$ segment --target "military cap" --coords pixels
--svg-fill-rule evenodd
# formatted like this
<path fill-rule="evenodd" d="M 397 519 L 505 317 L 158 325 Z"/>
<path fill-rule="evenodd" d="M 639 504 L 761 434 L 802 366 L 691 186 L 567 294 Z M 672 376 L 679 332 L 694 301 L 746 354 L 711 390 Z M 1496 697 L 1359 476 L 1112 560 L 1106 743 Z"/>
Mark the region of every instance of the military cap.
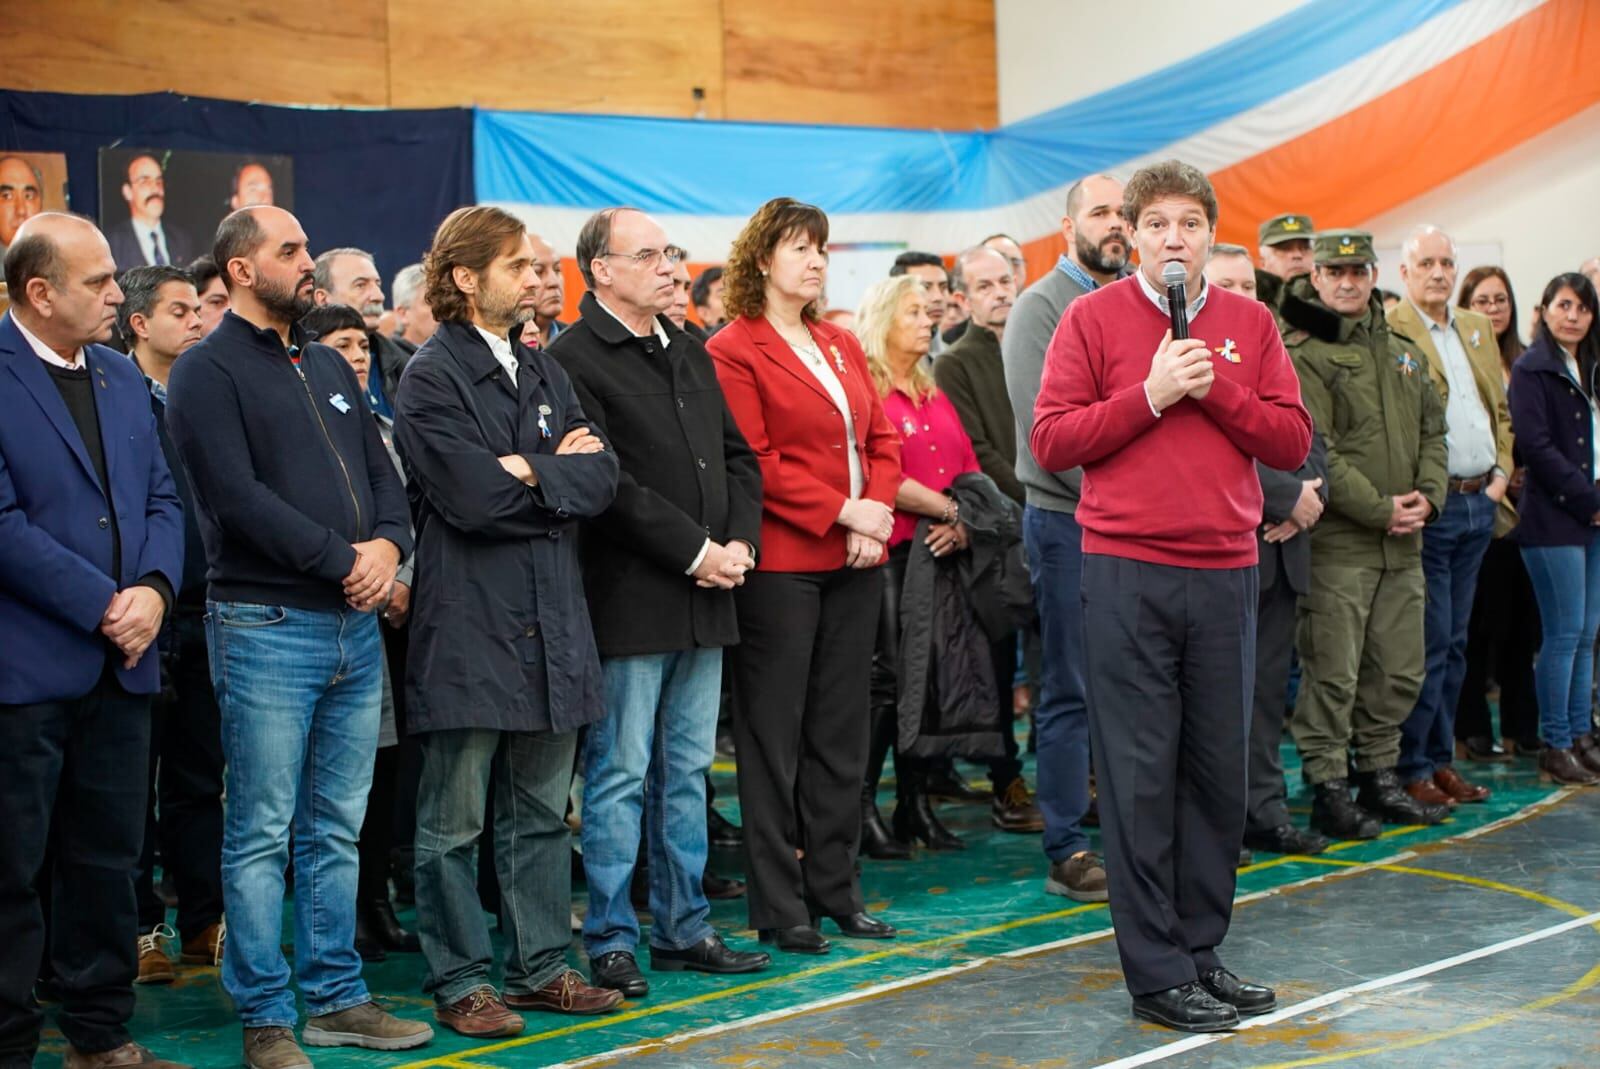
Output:
<path fill-rule="evenodd" d="M 1373 238 L 1369 232 L 1357 230 L 1335 230 L 1316 233 L 1313 242 L 1313 262 L 1320 265 L 1325 264 L 1375 263 L 1377 259 L 1373 247 Z"/>
<path fill-rule="evenodd" d="M 1292 240 L 1310 240 L 1315 229 L 1310 216 L 1290 213 L 1276 216 L 1261 224 L 1258 233 L 1258 245 L 1273 245 Z"/>

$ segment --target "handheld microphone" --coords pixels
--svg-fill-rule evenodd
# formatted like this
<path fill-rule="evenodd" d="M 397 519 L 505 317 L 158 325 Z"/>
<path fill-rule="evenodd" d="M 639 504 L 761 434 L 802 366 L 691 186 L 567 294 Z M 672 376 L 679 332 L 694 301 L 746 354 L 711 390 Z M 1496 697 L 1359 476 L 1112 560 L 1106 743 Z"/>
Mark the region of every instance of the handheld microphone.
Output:
<path fill-rule="evenodd" d="M 1170 262 L 1163 268 L 1162 277 L 1166 287 L 1166 294 L 1171 322 L 1173 340 L 1189 338 L 1186 290 L 1186 272 L 1182 264 Z"/>

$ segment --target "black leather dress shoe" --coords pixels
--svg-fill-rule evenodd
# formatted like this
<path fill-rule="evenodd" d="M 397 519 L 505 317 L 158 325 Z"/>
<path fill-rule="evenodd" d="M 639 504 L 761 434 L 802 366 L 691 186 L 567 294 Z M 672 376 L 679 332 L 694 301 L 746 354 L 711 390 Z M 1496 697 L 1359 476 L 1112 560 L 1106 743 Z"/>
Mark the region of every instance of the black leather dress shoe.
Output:
<path fill-rule="evenodd" d="M 853 938 L 868 939 L 887 939 L 896 937 L 897 930 L 891 925 L 865 912 L 858 912 L 847 915 L 828 915 L 830 919 L 838 926 L 842 935 Z M 820 931 L 820 917 L 812 917 L 812 927 Z"/>
<path fill-rule="evenodd" d="M 692 946 L 678 950 L 651 947 L 651 968 L 656 971 L 677 972 L 687 970 L 717 974 L 734 974 L 755 972 L 766 968 L 771 960 L 767 953 L 738 951 L 726 946 L 719 935 L 713 933 Z"/>
<path fill-rule="evenodd" d="M 1212 997 L 1233 1007 L 1242 1015 L 1257 1015 L 1269 1012 L 1276 1006 L 1275 991 L 1264 986 L 1242 982 L 1227 969 L 1218 967 L 1200 972 L 1200 983 Z"/>
<path fill-rule="evenodd" d="M 591 961 L 591 986 L 611 989 L 621 992 L 626 998 L 641 998 L 649 993 L 649 983 L 640 970 L 633 954 L 623 951 L 613 951 L 601 955 Z"/>
<path fill-rule="evenodd" d="M 1314 831 L 1303 830 L 1289 822 L 1268 830 L 1259 832 L 1245 832 L 1244 843 L 1253 850 L 1283 854 L 1314 855 L 1325 852 L 1330 842 L 1322 835 Z"/>
<path fill-rule="evenodd" d="M 762 929 L 759 933 L 760 942 L 777 946 L 779 950 L 793 953 L 824 954 L 831 950 L 831 943 L 818 932 L 816 928 L 809 925 L 797 925 L 789 927 L 770 929 Z"/>
<path fill-rule="evenodd" d="M 974 786 L 965 781 L 949 764 L 929 771 L 924 778 L 923 785 L 926 795 L 951 801 L 970 802 L 989 801 L 992 797 L 992 792 Z"/>
<path fill-rule="evenodd" d="M 727 849 L 736 849 L 743 844 L 742 828 L 734 824 L 718 812 L 709 802 L 707 807 L 708 843 L 712 848 Z"/>
<path fill-rule="evenodd" d="M 707 870 L 702 875 L 702 890 L 708 900 L 729 900 L 743 897 L 746 892 L 746 885 L 742 880 L 724 877 Z"/>
<path fill-rule="evenodd" d="M 1192 981 L 1179 986 L 1151 994 L 1133 997 L 1133 1013 L 1137 1017 L 1178 1030 L 1203 1033 L 1229 1030 L 1238 1027 L 1240 1016 L 1234 1007 L 1218 1000 L 1198 982 Z"/>

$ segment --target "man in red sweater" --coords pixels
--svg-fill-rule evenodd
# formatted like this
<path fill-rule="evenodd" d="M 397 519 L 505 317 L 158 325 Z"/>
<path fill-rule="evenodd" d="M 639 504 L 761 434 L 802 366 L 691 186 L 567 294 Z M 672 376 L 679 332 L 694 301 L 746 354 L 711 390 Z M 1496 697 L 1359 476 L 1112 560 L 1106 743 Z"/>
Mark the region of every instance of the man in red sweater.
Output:
<path fill-rule="evenodd" d="M 1300 401 L 1299 382 L 1268 310 L 1256 301 L 1206 284 L 1202 275 L 1218 219 L 1216 197 L 1203 172 L 1171 159 L 1137 172 L 1125 187 L 1123 208 L 1140 258 L 1139 272 L 1073 301 L 1048 347 L 1031 439 L 1032 452 L 1046 470 L 1085 469 L 1077 518 L 1083 529 L 1083 595 L 1089 704 L 1113 924 L 1135 1015 L 1178 1029 L 1209 1032 L 1237 1026 L 1239 1014 L 1265 1013 L 1276 1004 L 1273 990 L 1239 981 L 1215 953 L 1229 925 L 1246 805 L 1246 763 L 1257 597 L 1257 538 L 1263 500 L 1254 462 L 1292 472 L 1305 461 L 1311 444 L 1312 420 Z M 1162 271 L 1171 262 L 1185 268 L 1190 338 L 1172 339 Z"/>

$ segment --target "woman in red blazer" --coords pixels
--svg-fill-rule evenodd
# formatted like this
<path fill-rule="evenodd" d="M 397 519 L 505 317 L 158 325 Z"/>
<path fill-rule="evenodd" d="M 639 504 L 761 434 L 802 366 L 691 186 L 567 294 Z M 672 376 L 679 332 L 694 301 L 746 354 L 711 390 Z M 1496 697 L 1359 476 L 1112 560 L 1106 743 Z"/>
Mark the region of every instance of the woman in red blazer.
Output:
<path fill-rule="evenodd" d="M 731 413 L 759 460 L 764 482 L 760 564 L 736 592 L 742 643 L 733 650 L 738 783 L 749 859 L 749 921 L 765 941 L 790 952 L 825 953 L 831 946 L 817 928 L 826 915 L 849 937 L 888 938 L 895 929 L 865 913 L 855 867 L 860 831 L 859 797 L 868 744 L 870 670 L 883 580 L 878 567 L 892 530 L 892 506 L 900 477 L 898 437 L 887 422 L 860 346 L 851 334 L 818 319 L 826 275 L 828 222 L 821 209 L 780 197 L 758 209 L 734 244 L 724 275 L 724 304 L 734 319 L 708 342 Z"/>

